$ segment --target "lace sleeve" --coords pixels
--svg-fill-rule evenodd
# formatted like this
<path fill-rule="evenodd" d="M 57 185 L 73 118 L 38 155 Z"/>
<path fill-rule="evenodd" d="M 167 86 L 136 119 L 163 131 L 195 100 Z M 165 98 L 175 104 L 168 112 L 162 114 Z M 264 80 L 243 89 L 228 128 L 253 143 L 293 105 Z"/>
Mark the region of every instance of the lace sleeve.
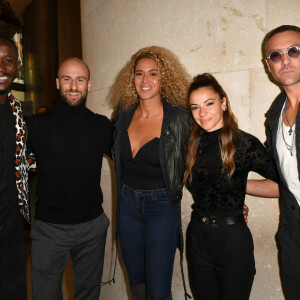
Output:
<path fill-rule="evenodd" d="M 248 170 L 249 171 L 253 171 L 268 179 L 278 182 L 279 180 L 276 168 L 275 162 L 261 142 L 255 137 L 250 135 L 245 135 L 245 140 L 241 143 L 244 143 L 248 145 L 247 149 L 245 151 L 245 164 Z"/>

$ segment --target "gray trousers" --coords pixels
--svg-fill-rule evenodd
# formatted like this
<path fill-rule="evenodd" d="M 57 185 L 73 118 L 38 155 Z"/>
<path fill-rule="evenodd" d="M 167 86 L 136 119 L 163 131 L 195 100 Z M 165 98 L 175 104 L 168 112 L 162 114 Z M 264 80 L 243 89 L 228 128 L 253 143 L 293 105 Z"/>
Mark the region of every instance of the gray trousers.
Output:
<path fill-rule="evenodd" d="M 104 256 L 107 230 L 110 222 L 104 211 L 100 216 L 88 222 L 77 224 L 52 224 L 36 220 L 35 224 L 31 231 L 32 247 L 32 287 L 34 300 L 62 300 L 62 280 L 67 257 L 70 255 L 72 262 L 75 293 L 74 300 L 98 300 L 100 293 L 100 288 L 103 269 Z"/>

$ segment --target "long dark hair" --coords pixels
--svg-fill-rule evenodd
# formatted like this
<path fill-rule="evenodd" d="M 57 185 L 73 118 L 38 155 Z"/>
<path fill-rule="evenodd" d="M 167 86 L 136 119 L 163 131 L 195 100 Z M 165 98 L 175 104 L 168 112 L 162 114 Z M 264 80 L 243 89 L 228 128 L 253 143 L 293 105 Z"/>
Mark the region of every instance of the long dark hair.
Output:
<path fill-rule="evenodd" d="M 223 173 L 226 168 L 228 179 L 230 179 L 234 172 L 235 168 L 233 157 L 236 150 L 233 141 L 233 137 L 239 132 L 237 121 L 231 109 L 228 97 L 226 93 L 214 76 L 208 73 L 204 73 L 195 77 L 188 91 L 188 99 L 193 91 L 206 87 L 210 88 L 220 96 L 220 99 L 226 98 L 226 109 L 223 113 L 223 127 L 219 136 L 219 142 L 223 167 Z M 186 170 L 184 176 L 184 182 L 187 183 L 187 181 L 191 184 L 192 178 L 192 169 L 196 161 L 196 154 L 200 143 L 203 130 L 195 121 L 191 115 L 190 122 L 190 133 L 187 145 L 187 149 Z"/>

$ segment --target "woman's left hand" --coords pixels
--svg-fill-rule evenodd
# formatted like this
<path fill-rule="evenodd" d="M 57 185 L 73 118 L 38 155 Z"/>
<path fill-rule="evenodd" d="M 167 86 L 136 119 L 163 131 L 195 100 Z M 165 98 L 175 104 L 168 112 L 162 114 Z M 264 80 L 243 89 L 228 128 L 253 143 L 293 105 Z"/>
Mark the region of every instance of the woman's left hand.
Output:
<path fill-rule="evenodd" d="M 245 204 L 244 203 L 243 209 L 243 213 L 245 220 L 246 223 L 248 223 L 248 219 L 247 219 L 249 211 L 249 209 L 247 205 Z"/>

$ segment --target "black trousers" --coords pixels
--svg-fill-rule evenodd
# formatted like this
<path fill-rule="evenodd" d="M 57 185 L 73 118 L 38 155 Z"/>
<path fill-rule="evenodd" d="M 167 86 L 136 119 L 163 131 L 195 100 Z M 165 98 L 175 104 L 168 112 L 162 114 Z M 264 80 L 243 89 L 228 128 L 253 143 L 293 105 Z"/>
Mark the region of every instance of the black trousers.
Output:
<path fill-rule="evenodd" d="M 203 224 L 192 218 L 187 230 L 187 257 L 191 287 L 193 291 L 195 299 L 200 300 L 248 300 L 249 298 L 255 274 L 254 249 L 252 236 L 249 229 L 245 223 L 233 225 L 222 225 L 215 227 L 209 225 Z"/>
<path fill-rule="evenodd" d="M 280 262 L 282 275 L 283 275 L 284 286 L 288 299 L 289 300 L 300 300 L 300 227 L 298 226 L 286 224 L 282 224 L 279 229 L 278 233 L 278 237 L 280 254 L 281 261 Z"/>
<path fill-rule="evenodd" d="M 4 237 L 0 237 L 0 300 L 27 300 L 26 273 L 26 248 L 24 238 L 24 227 L 22 217 L 18 210 L 16 210 L 15 215 L 13 219 L 12 224 L 9 229 L 6 233 Z"/>

